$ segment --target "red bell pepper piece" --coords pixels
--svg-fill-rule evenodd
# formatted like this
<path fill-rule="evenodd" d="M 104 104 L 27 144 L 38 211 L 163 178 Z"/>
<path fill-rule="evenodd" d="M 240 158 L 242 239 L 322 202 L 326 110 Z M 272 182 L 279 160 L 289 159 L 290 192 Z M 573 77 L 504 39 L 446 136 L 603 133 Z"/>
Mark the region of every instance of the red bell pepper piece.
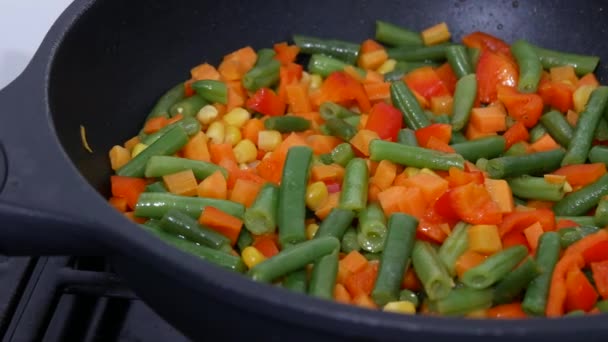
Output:
<path fill-rule="evenodd" d="M 274 45 L 274 50 L 276 54 L 273 58 L 277 60 L 283 65 L 287 65 L 291 63 L 295 62 L 297 56 L 300 50 L 300 48 L 296 45 L 289 45 L 285 42 L 281 42 Z"/>
<path fill-rule="evenodd" d="M 523 123 L 518 121 L 510 127 L 503 135 L 505 139 L 505 150 L 507 150 L 514 144 L 523 141 L 527 141 L 529 138 L 529 133 L 527 129 Z"/>
<path fill-rule="evenodd" d="M 507 43 L 500 39 L 496 37 L 486 33 L 477 31 L 469 34 L 465 36 L 462 40 L 464 45 L 468 47 L 477 48 L 482 50 L 487 50 L 496 53 L 502 54 L 506 56 L 511 56 L 510 47 Z"/>
<path fill-rule="evenodd" d="M 291 84 L 299 82 L 302 77 L 303 73 L 303 66 L 299 64 L 294 63 L 290 63 L 280 67 L 279 78 L 279 83 L 278 94 L 283 101 L 287 101 L 287 96 L 286 87 Z"/>
<path fill-rule="evenodd" d="M 431 137 L 434 137 L 443 142 L 449 144 L 451 138 L 452 128 L 449 124 L 436 123 L 416 130 L 415 133 L 416 137 L 419 144 L 424 147 L 427 147 L 428 142 Z"/>
<path fill-rule="evenodd" d="M 425 66 L 416 69 L 408 73 L 404 78 L 404 80 L 408 87 L 423 97 L 428 101 L 433 97 L 439 96 L 450 95 L 450 93 L 447 87 L 434 69 L 429 66 Z"/>
<path fill-rule="evenodd" d="M 391 141 L 397 141 L 397 136 L 403 124 L 403 117 L 400 111 L 394 107 L 383 102 L 379 102 L 372 107 L 369 113 L 365 128 L 377 132 L 380 138 Z"/>
<path fill-rule="evenodd" d="M 593 277 L 597 290 L 603 299 L 608 299 L 608 259 L 600 262 L 592 262 L 590 265 Z"/>
<path fill-rule="evenodd" d="M 568 271 L 566 278 L 566 283 L 567 295 L 565 303 L 567 311 L 580 310 L 589 311 L 594 307 L 597 300 L 598 294 L 588 279 L 579 268 L 573 268 Z"/>
<path fill-rule="evenodd" d="M 466 171 L 453 167 L 448 170 L 448 175 L 445 180 L 448 180 L 449 186 L 451 188 L 458 186 L 464 185 L 472 182 L 478 184 L 484 184 L 484 174 L 480 171 Z"/>
<path fill-rule="evenodd" d="M 456 187 L 450 190 L 450 195 L 452 208 L 463 221 L 473 224 L 498 224 L 502 222 L 502 213 L 499 207 L 491 198 L 486 188 L 482 185 L 471 183 Z"/>
<path fill-rule="evenodd" d="M 595 262 L 604 261 L 608 260 L 608 240 L 602 240 L 591 246 L 582 252 L 583 257 L 586 263 L 590 263 Z"/>
<path fill-rule="evenodd" d="M 593 163 L 591 164 L 583 164 L 571 165 L 565 166 L 551 173 L 553 174 L 565 176 L 569 184 L 574 187 L 579 186 L 584 186 L 594 182 L 608 172 L 604 163 Z"/>
<path fill-rule="evenodd" d="M 422 218 L 419 222 L 417 229 L 416 234 L 417 239 L 425 240 L 433 243 L 437 243 L 441 244 L 447 237 L 446 232 L 440 227 L 440 223 L 434 223 L 426 219 Z"/>
<path fill-rule="evenodd" d="M 256 92 L 252 97 L 247 100 L 246 105 L 248 109 L 267 115 L 272 116 L 277 116 L 285 114 L 286 105 L 285 101 L 279 96 L 274 93 L 275 92 L 268 88 L 259 88 Z"/>
<path fill-rule="evenodd" d="M 544 103 L 564 113 L 573 108 L 573 97 L 574 87 L 568 84 L 561 82 L 545 81 L 541 81 L 538 88 L 538 93 L 541 97 Z"/>
<path fill-rule="evenodd" d="M 435 201 L 432 207 L 434 212 L 435 213 L 443 218 L 448 221 L 460 220 L 458 213 L 454 209 L 451 202 L 452 200 L 450 190 L 448 190 Z"/>
<path fill-rule="evenodd" d="M 442 81 L 445 85 L 450 93 L 453 94 L 457 83 L 458 79 L 454 72 L 449 63 L 445 63 L 439 67 L 435 69 L 437 75 Z"/>
<path fill-rule="evenodd" d="M 544 231 L 551 231 L 555 230 L 555 216 L 552 210 L 544 208 L 533 210 L 515 211 L 505 215 L 502 222 L 499 226 L 499 232 L 501 236 L 505 236 L 509 232 L 521 231 L 536 222 L 540 223 Z"/>
<path fill-rule="evenodd" d="M 326 101 L 330 101 L 344 104 L 354 101 L 357 103 L 362 112 L 369 112 L 371 105 L 363 86 L 355 79 L 351 76 L 344 72 L 334 72 L 328 76 L 322 85 L 319 94 L 318 102 L 321 104 Z"/>
<path fill-rule="evenodd" d="M 112 196 L 126 199 L 128 204 L 129 208 L 134 209 L 137 202 L 140 194 L 145 191 L 147 184 L 146 180 L 142 178 L 130 177 L 113 175 L 111 178 L 111 190 Z"/>
<path fill-rule="evenodd" d="M 522 122 L 528 129 L 536 125 L 543 111 L 543 100 L 539 95 L 535 94 L 520 93 L 515 88 L 503 86 L 498 86 L 497 93 L 498 98 L 505 106 L 509 115 L 516 120 Z"/>
<path fill-rule="evenodd" d="M 518 71 L 517 66 L 513 60 L 507 56 L 487 50 L 482 52 L 477 65 L 476 72 L 476 76 L 478 84 L 478 100 L 483 103 L 489 103 L 494 102 L 497 98 L 497 86 L 501 85 L 505 86 L 514 87 L 518 84 Z"/>

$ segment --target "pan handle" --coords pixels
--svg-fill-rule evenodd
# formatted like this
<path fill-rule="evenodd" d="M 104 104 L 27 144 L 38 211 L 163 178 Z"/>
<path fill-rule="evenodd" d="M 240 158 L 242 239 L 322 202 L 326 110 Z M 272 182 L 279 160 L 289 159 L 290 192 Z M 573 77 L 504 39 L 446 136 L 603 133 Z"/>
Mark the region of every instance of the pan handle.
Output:
<path fill-rule="evenodd" d="M 30 65 L 20 77 L 8 86 L 0 91 L 0 116 L 3 120 L 0 124 L 0 254 L 13 255 L 102 255 L 111 253 L 100 236 L 101 220 L 95 220 L 91 214 L 92 208 L 99 205 L 101 199 L 75 169 L 61 148 L 57 139 L 51 130 L 48 117 L 48 105 L 45 95 L 42 63 L 38 63 L 39 67 Z"/>

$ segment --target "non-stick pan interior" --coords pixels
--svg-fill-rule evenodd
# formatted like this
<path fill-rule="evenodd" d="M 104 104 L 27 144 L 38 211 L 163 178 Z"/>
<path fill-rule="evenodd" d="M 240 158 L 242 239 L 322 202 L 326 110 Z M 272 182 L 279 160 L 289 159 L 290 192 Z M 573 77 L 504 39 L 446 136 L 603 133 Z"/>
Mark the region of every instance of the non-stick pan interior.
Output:
<path fill-rule="evenodd" d="M 357 42 L 373 36 L 375 19 L 382 19 L 418 30 L 442 21 L 447 22 L 456 40 L 469 31 L 482 30 L 498 36 L 509 42 L 521 37 L 550 48 L 608 56 L 608 45 L 604 43 L 608 22 L 608 9 L 598 1 L 473 1 L 466 0 L 446 1 L 224 1 L 185 0 L 172 2 L 158 0 L 98 1 L 78 19 L 59 45 L 51 65 L 48 92 L 54 125 L 63 147 L 79 169 L 95 188 L 105 194 L 108 188 L 109 164 L 106 154 L 112 145 L 121 143 L 134 135 L 157 97 L 174 84 L 188 78 L 190 68 L 202 62 L 218 63 L 223 54 L 249 44 L 255 48 L 270 47 L 276 42 L 287 40 L 295 33 L 349 40 Z M 80 139 L 79 125 L 83 125 L 94 154 L 86 153 Z M 601 67 L 600 73 L 605 76 L 605 68 Z"/>

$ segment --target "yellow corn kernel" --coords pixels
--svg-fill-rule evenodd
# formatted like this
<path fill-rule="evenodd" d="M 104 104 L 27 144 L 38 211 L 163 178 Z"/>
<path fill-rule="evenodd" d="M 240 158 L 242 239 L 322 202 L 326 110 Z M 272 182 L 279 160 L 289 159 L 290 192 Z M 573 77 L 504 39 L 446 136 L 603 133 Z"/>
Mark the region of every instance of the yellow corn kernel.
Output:
<path fill-rule="evenodd" d="M 310 78 L 309 88 L 309 92 L 312 91 L 317 90 L 320 88 L 323 81 L 322 77 L 320 75 L 316 74 L 312 74 Z"/>
<path fill-rule="evenodd" d="M 426 168 L 423 168 L 419 170 L 419 173 L 434 176 L 441 178 L 439 175 L 430 169 Z"/>
<path fill-rule="evenodd" d="M 468 234 L 468 241 L 469 249 L 476 252 L 487 255 L 494 254 L 502 249 L 502 244 L 497 225 L 485 225 L 481 224 L 479 225 L 475 225 L 469 228 L 467 232 Z"/>
<path fill-rule="evenodd" d="M 563 189 L 565 193 L 569 193 L 573 191 L 573 188 L 570 183 L 566 181 L 565 183 L 564 181 Z"/>
<path fill-rule="evenodd" d="M 273 151 L 280 145 L 282 141 L 282 137 L 281 133 L 275 130 L 263 130 L 258 133 L 258 140 L 257 142 L 258 148 L 264 151 Z"/>
<path fill-rule="evenodd" d="M 566 181 L 566 176 L 562 175 L 546 174 L 543 177 L 546 182 L 552 184 L 561 184 L 563 185 Z"/>
<path fill-rule="evenodd" d="M 424 44 L 428 46 L 437 44 L 442 43 L 447 41 L 451 38 L 451 34 L 447 25 L 445 22 L 443 22 L 436 25 L 426 29 L 420 33 L 421 34 Z"/>
<path fill-rule="evenodd" d="M 306 191 L 306 203 L 308 208 L 315 211 L 321 207 L 327 200 L 329 195 L 327 187 L 324 182 L 318 181 L 308 185 Z"/>
<path fill-rule="evenodd" d="M 597 87 L 592 85 L 584 85 L 575 90 L 573 94 L 573 100 L 574 108 L 577 113 L 581 113 L 585 108 L 591 94 Z"/>
<path fill-rule="evenodd" d="M 394 71 L 397 61 L 394 59 L 389 59 L 385 61 L 376 71 L 383 75 L 388 73 Z"/>
<path fill-rule="evenodd" d="M 137 143 L 133 148 L 131 152 L 131 158 L 134 158 L 140 153 L 148 147 L 148 145 L 141 143 Z"/>
<path fill-rule="evenodd" d="M 411 177 L 417 175 L 420 171 L 420 169 L 413 167 L 407 167 L 404 169 L 404 173 L 408 176 L 406 177 Z"/>
<path fill-rule="evenodd" d="M 207 136 L 213 143 L 218 144 L 224 143 L 225 137 L 225 126 L 224 122 L 220 121 L 214 121 L 208 127 L 206 132 L 205 132 Z"/>
<path fill-rule="evenodd" d="M 197 120 L 203 125 L 208 125 L 212 123 L 218 116 L 218 112 L 217 108 L 212 105 L 204 105 L 199 111 L 196 116 Z"/>
<path fill-rule="evenodd" d="M 247 266 L 250 270 L 252 268 L 263 261 L 267 258 L 256 248 L 252 246 L 247 246 L 249 247 L 244 248 L 241 254 L 241 257 L 243 261 Z"/>
<path fill-rule="evenodd" d="M 306 230 L 306 235 L 309 240 L 313 239 L 317 232 L 319 227 L 319 225 L 315 223 L 310 223 L 312 224 L 307 225 Z"/>
<path fill-rule="evenodd" d="M 416 312 L 416 308 L 414 304 L 412 302 L 408 301 L 393 301 L 395 302 L 390 302 L 384 305 L 383 310 L 384 311 L 397 313 L 408 314 L 415 314 Z"/>
<path fill-rule="evenodd" d="M 245 109 L 241 107 L 238 107 L 233 109 L 229 112 L 224 115 L 223 119 L 226 124 L 234 126 L 240 128 L 251 118 L 251 114 Z"/>
<path fill-rule="evenodd" d="M 241 130 L 237 127 L 230 125 L 226 125 L 225 130 L 225 134 L 224 141 L 225 143 L 229 143 L 233 146 L 234 146 L 242 140 L 242 137 Z"/>
<path fill-rule="evenodd" d="M 233 151 L 235 155 L 236 161 L 239 163 L 248 163 L 257 160 L 257 149 L 254 143 L 248 139 L 244 139 L 234 146 Z"/>
<path fill-rule="evenodd" d="M 119 145 L 114 145 L 109 153 L 109 156 L 112 170 L 116 170 L 120 168 L 130 161 L 131 157 L 129 150 Z"/>

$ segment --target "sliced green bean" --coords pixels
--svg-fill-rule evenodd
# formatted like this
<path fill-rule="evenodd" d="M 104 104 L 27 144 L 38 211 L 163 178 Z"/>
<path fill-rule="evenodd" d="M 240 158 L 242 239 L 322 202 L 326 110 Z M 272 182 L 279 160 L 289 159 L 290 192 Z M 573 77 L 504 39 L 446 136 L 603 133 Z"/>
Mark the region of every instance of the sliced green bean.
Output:
<path fill-rule="evenodd" d="M 530 129 L 529 134 L 529 139 L 531 143 L 535 142 L 541 138 L 546 134 L 548 133 L 544 126 L 541 122 L 540 122 Z"/>
<path fill-rule="evenodd" d="M 463 129 L 468 122 L 473 105 L 477 95 L 477 82 L 475 74 L 470 74 L 463 77 L 457 81 L 454 96 L 452 119 L 452 127 L 454 131 L 459 131 Z"/>
<path fill-rule="evenodd" d="M 440 260 L 450 275 L 455 277 L 456 271 L 456 260 L 468 249 L 468 236 L 467 231 L 469 225 L 463 222 L 459 222 L 454 228 L 449 236 L 448 236 L 439 249 L 438 256 Z"/>
<path fill-rule="evenodd" d="M 198 112 L 204 105 L 209 104 L 203 98 L 195 94 L 195 95 L 189 97 L 175 103 L 170 109 L 170 115 L 173 116 L 180 114 L 184 116 L 195 116 Z"/>
<path fill-rule="evenodd" d="M 307 290 L 308 286 L 308 274 L 307 269 L 303 268 L 298 270 L 297 270 L 290 273 L 285 276 L 282 282 L 283 287 L 293 292 L 305 294 L 309 291 Z"/>
<path fill-rule="evenodd" d="M 346 231 L 350 226 L 355 217 L 355 213 L 353 211 L 337 207 L 332 209 L 326 218 L 320 224 L 316 234 L 315 233 L 315 238 L 318 238 L 328 236 L 332 236 L 338 239 L 342 239 Z"/>
<path fill-rule="evenodd" d="M 573 136 L 574 132 L 572 126 L 568 123 L 563 114 L 556 110 L 552 110 L 541 116 L 540 122 L 541 122 L 551 136 L 553 138 L 563 147 L 567 148 Z"/>
<path fill-rule="evenodd" d="M 569 65 L 574 67 L 576 74 L 580 76 L 594 71 L 599 63 L 599 57 L 595 56 L 588 56 L 561 52 L 547 49 L 536 46 L 533 46 L 535 52 L 539 58 L 544 68 L 547 69 L 554 67 Z"/>
<path fill-rule="evenodd" d="M 484 289 L 491 286 L 505 277 L 518 264 L 528 255 L 528 249 L 522 245 L 516 245 L 496 253 L 488 258 L 480 264 L 470 269 L 463 274 L 462 281 L 466 286 L 476 289 Z"/>
<path fill-rule="evenodd" d="M 216 103 L 227 104 L 228 89 L 226 84 L 220 81 L 212 80 L 200 80 L 193 83 L 192 87 L 196 92 L 200 96 L 204 99 L 212 103 Z"/>
<path fill-rule="evenodd" d="M 412 291 L 407 289 L 404 289 L 400 291 L 399 296 L 399 301 L 409 301 L 417 307 L 420 305 L 420 300 L 418 296 L 415 292 Z"/>
<path fill-rule="evenodd" d="M 543 177 L 536 177 L 525 175 L 507 179 L 513 195 L 526 199 L 530 199 L 550 201 L 559 201 L 565 196 L 564 184 L 546 182 L 548 181 Z"/>
<path fill-rule="evenodd" d="M 146 121 L 152 118 L 163 116 L 168 118 L 170 113 L 170 109 L 174 104 L 183 99 L 185 95 L 184 90 L 184 84 L 185 83 L 181 82 L 170 89 L 158 99 L 155 105 L 147 116 Z"/>
<path fill-rule="evenodd" d="M 293 38 L 294 43 L 300 48 L 301 53 L 308 54 L 322 54 L 334 57 L 350 64 L 355 64 L 358 57 L 360 45 L 358 44 L 348 42 L 339 40 L 327 40 L 314 37 L 299 35 L 294 35 Z"/>
<path fill-rule="evenodd" d="M 353 227 L 351 227 L 346 230 L 341 240 L 341 251 L 345 253 L 349 253 L 352 251 L 358 251 L 362 250 L 358 242 L 358 236 L 356 229 Z"/>
<path fill-rule="evenodd" d="M 325 120 L 329 120 L 333 118 L 345 119 L 345 118 L 353 116 L 359 116 L 359 114 L 355 113 L 344 107 L 333 102 L 328 101 L 321 104 L 319 108 L 319 113 L 321 117 Z"/>
<path fill-rule="evenodd" d="M 595 307 L 599 309 L 600 311 L 601 312 L 606 313 L 604 312 L 608 312 L 608 300 L 602 300 L 597 302 Z"/>
<path fill-rule="evenodd" d="M 527 289 L 522 302 L 522 307 L 525 312 L 532 315 L 540 316 L 544 316 L 553 271 L 559 257 L 560 249 L 560 238 L 558 233 L 554 232 L 546 232 L 540 237 L 535 259 L 538 268 L 541 273 L 530 282 Z"/>
<path fill-rule="evenodd" d="M 530 93 L 536 92 L 541 77 L 542 69 L 541 62 L 532 45 L 523 40 L 518 40 L 512 44 L 510 49 L 518 64 L 520 73 L 519 77 L 518 88 L 519 92 Z"/>
<path fill-rule="evenodd" d="M 387 44 L 397 46 L 422 46 L 423 42 L 420 34 L 418 33 L 384 21 L 377 20 L 376 22 L 375 37 L 377 41 Z"/>
<path fill-rule="evenodd" d="M 271 59 L 260 65 L 257 65 L 247 72 L 243 77 L 242 83 L 245 88 L 250 91 L 255 91 L 261 88 L 270 87 L 277 83 L 279 79 L 280 64 L 279 60 Z"/>
<path fill-rule="evenodd" d="M 201 180 L 206 178 L 218 170 L 226 177 L 229 175 L 226 169 L 213 163 L 202 161 L 170 156 L 151 156 L 146 164 L 145 173 L 145 177 L 149 178 L 160 177 L 170 174 L 186 170 L 192 170 L 197 179 Z"/>
<path fill-rule="evenodd" d="M 416 62 L 429 60 L 434 61 L 444 61 L 446 58 L 446 51 L 448 47 L 453 46 L 453 44 L 448 43 L 445 43 L 432 46 L 416 47 L 408 46 L 391 48 L 387 49 L 388 56 L 399 61 L 405 61 Z"/>
<path fill-rule="evenodd" d="M 567 220 L 575 222 L 577 225 L 584 226 L 592 226 L 596 225 L 595 220 L 593 216 L 556 216 L 556 221 L 563 220 Z"/>
<path fill-rule="evenodd" d="M 351 144 L 346 142 L 338 145 L 330 152 L 332 161 L 344 167 L 356 156 L 354 152 Z"/>
<path fill-rule="evenodd" d="M 181 212 L 175 209 L 171 209 L 165 213 L 160 221 L 160 227 L 167 232 L 178 236 L 180 235 L 193 242 L 215 249 L 222 249 L 226 247 L 230 248 L 230 241 L 227 237 L 199 224 L 196 219 L 192 218 L 187 214 Z"/>
<path fill-rule="evenodd" d="M 149 146 L 155 142 L 166 133 L 171 130 L 177 126 L 183 128 L 188 136 L 192 136 L 201 131 L 201 126 L 197 119 L 193 117 L 185 117 L 180 120 L 164 127 L 154 133 L 145 136 L 141 141 L 145 145 Z"/>
<path fill-rule="evenodd" d="M 137 217 L 160 218 L 164 215 L 171 209 L 176 209 L 189 215 L 194 218 L 198 218 L 203 210 L 206 206 L 212 206 L 234 216 L 241 218 L 244 214 L 245 208 L 242 204 L 227 200 L 215 199 L 211 198 L 193 197 L 175 195 L 170 193 L 149 193 L 145 192 L 140 195 L 134 212 Z"/>
<path fill-rule="evenodd" d="M 601 199 L 598 204 L 595 211 L 594 218 L 595 222 L 597 226 L 604 227 L 608 226 L 608 199 Z"/>
<path fill-rule="evenodd" d="M 608 173 L 594 182 L 576 191 L 571 193 L 558 202 L 552 207 L 556 215 L 567 216 L 578 216 L 583 215 L 596 206 L 602 197 L 608 194 Z"/>
<path fill-rule="evenodd" d="M 273 49 L 267 48 L 262 48 L 257 51 L 257 57 L 256 64 L 254 65 L 259 66 L 264 65 L 274 60 L 275 55 L 276 57 L 276 53 Z"/>
<path fill-rule="evenodd" d="M 595 163 L 603 163 L 607 165 L 608 165 L 608 147 L 596 145 L 597 146 L 594 146 L 590 149 L 588 157 L 590 162 Z"/>
<path fill-rule="evenodd" d="M 488 161 L 486 170 L 491 178 L 499 179 L 525 175 L 525 174 L 534 175 L 542 174 L 554 171 L 555 169 L 559 168 L 561 161 L 565 154 L 565 151 L 561 149 L 556 149 L 548 151 L 539 152 L 518 156 L 508 156 L 495 158 Z"/>
<path fill-rule="evenodd" d="M 361 210 L 358 216 L 358 242 L 362 249 L 370 252 L 377 253 L 383 251 L 387 232 L 386 217 L 382 208 L 376 201 L 367 205 L 365 209 Z"/>
<path fill-rule="evenodd" d="M 512 302 L 524 291 L 530 282 L 540 274 L 540 272 L 535 261 L 529 258 L 514 270 L 503 278 L 496 286 L 494 290 L 494 304 L 504 304 Z"/>
<path fill-rule="evenodd" d="M 252 236 L 250 232 L 246 229 L 241 229 L 236 244 L 240 252 L 241 251 L 242 252 L 246 247 L 251 246 L 254 241 Z"/>
<path fill-rule="evenodd" d="M 433 247 L 427 242 L 419 240 L 415 243 L 412 254 L 412 259 L 414 270 L 420 281 L 429 299 L 434 300 L 439 300 L 448 296 L 454 284 L 452 278 L 447 271 Z"/>
<path fill-rule="evenodd" d="M 418 144 L 417 139 L 415 133 L 412 129 L 406 128 L 404 128 L 399 131 L 397 138 L 397 142 L 404 145 L 413 146 L 418 147 Z"/>
<path fill-rule="evenodd" d="M 601 117 L 598 124 L 594 132 L 594 139 L 601 141 L 605 141 L 608 140 L 608 122 L 605 117 Z"/>
<path fill-rule="evenodd" d="M 320 75 L 323 77 L 327 77 L 332 73 L 338 71 L 343 71 L 345 67 L 350 65 L 336 58 L 334 58 L 320 54 L 313 54 L 310 58 L 308 65 L 308 71 L 311 73 Z M 365 70 L 355 67 L 355 70 L 364 78 L 366 74 Z"/>
<path fill-rule="evenodd" d="M 416 130 L 430 125 L 430 121 L 425 114 L 423 110 L 412 92 L 404 82 L 400 81 L 391 83 L 390 89 L 393 105 L 401 111 L 403 115 L 404 121 L 409 128 Z"/>
<path fill-rule="evenodd" d="M 374 161 L 380 161 L 385 159 L 401 165 L 423 168 L 427 168 L 435 170 L 447 170 L 451 167 L 464 168 L 464 158 L 458 154 L 454 153 L 446 153 L 419 147 L 409 146 L 377 139 L 370 142 L 370 159 Z"/>
<path fill-rule="evenodd" d="M 368 194 L 368 185 L 369 173 L 366 161 L 360 158 L 354 158 L 346 165 L 339 202 L 340 207 L 348 210 L 359 211 L 365 208 L 366 206 Z"/>
<path fill-rule="evenodd" d="M 312 296 L 329 300 L 334 299 L 334 291 L 338 270 L 339 259 L 338 256 L 338 249 L 329 254 L 320 258 L 319 260 L 315 262 L 312 272 L 308 292 Z"/>
<path fill-rule="evenodd" d="M 463 156 L 467 161 L 475 162 L 480 158 L 492 158 L 500 156 L 505 148 L 506 143 L 504 137 L 500 136 L 491 136 L 451 145 L 457 153 Z"/>
<path fill-rule="evenodd" d="M 351 140 L 355 136 L 357 129 L 342 119 L 336 118 L 332 118 L 334 119 L 327 120 L 325 124 L 330 134 L 339 138 L 347 142 Z"/>
<path fill-rule="evenodd" d="M 284 116 L 276 116 L 267 118 L 264 122 L 264 125 L 267 130 L 275 130 L 284 133 L 295 132 L 299 132 L 308 130 L 311 126 L 311 121 L 302 117 L 290 115 L 286 115 Z"/>
<path fill-rule="evenodd" d="M 145 191 L 148 192 L 167 192 L 167 190 L 162 181 L 158 181 L 151 184 L 147 185 Z"/>
<path fill-rule="evenodd" d="M 566 248 L 588 235 L 594 234 L 600 230 L 600 228 L 593 226 L 578 226 L 580 227 L 563 228 L 558 231 L 560 238 L 560 244 L 562 248 Z"/>
<path fill-rule="evenodd" d="M 474 71 L 476 69 L 479 58 L 481 54 L 481 49 L 472 47 L 467 47 L 467 53 L 469 60 L 470 63 Z"/>
<path fill-rule="evenodd" d="M 466 48 L 462 45 L 453 45 L 446 48 L 446 57 L 451 67 L 455 74 L 459 79 L 473 72 L 473 69 L 470 63 Z"/>
<path fill-rule="evenodd" d="M 252 205 L 248 208 L 246 210 L 243 218 L 246 229 L 252 233 L 257 235 L 273 233 L 276 229 L 277 223 L 277 213 L 279 197 L 279 189 L 274 183 L 267 182 L 262 187 L 258 193 L 255 200 Z"/>
<path fill-rule="evenodd" d="M 474 289 L 466 287 L 454 288 L 446 297 L 439 300 L 429 302 L 429 308 L 433 311 L 443 315 L 456 316 L 462 316 L 473 311 L 490 308 L 492 304 L 493 294 L 493 289 Z"/>

